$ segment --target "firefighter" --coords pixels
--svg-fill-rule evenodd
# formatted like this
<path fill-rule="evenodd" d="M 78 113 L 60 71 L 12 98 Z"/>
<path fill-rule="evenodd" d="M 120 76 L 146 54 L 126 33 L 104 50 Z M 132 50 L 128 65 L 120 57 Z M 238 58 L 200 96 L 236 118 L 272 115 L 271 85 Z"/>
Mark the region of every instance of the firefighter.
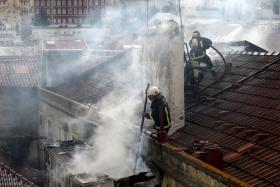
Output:
<path fill-rule="evenodd" d="M 200 63 L 204 63 L 207 65 L 207 69 L 210 70 L 211 74 L 214 76 L 216 76 L 216 71 L 214 66 L 210 58 L 206 53 L 206 50 L 212 45 L 212 41 L 210 39 L 203 37 L 200 36 L 200 32 L 198 31 L 194 31 L 192 35 L 192 38 L 189 43 L 191 49 L 190 52 L 190 57 L 193 62 L 196 61 Z"/>
<path fill-rule="evenodd" d="M 169 107 L 165 97 L 162 95 L 158 87 L 153 86 L 151 87 L 150 87 L 147 93 L 148 97 L 151 102 L 151 113 L 147 113 L 145 112 L 144 114 L 146 118 L 151 119 L 151 117 L 154 121 L 154 127 L 153 127 L 157 132 L 161 131 L 165 131 L 166 133 L 167 134 L 171 126 L 171 121 Z"/>

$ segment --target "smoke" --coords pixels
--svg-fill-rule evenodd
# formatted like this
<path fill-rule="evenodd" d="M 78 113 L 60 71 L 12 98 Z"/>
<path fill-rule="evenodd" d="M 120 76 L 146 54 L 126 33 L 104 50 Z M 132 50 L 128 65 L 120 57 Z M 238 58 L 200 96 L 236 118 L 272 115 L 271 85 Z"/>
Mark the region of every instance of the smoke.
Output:
<path fill-rule="evenodd" d="M 279 37 L 279 30 L 280 21 L 279 17 L 273 15 L 272 10 L 270 6 L 263 6 L 263 1 L 236 0 L 218 1 L 209 1 L 203 0 L 199 1 L 194 0 L 182 1 L 182 8 L 183 20 L 185 28 L 185 39 L 189 41 L 192 31 L 199 29 L 202 35 L 211 39 L 215 42 L 223 42 L 247 40 L 268 50 L 276 51 L 280 49 L 280 44 L 276 42 L 273 42 L 273 38 Z"/>
<path fill-rule="evenodd" d="M 136 151 L 141 115 L 140 115 L 143 105 L 143 94 L 144 90 L 143 77 L 144 67 L 140 58 L 142 52 L 138 49 L 134 49 L 129 52 L 132 55 L 126 55 L 120 59 L 106 65 L 109 80 L 103 80 L 97 84 L 104 84 L 108 81 L 112 81 L 113 89 L 109 93 L 102 97 L 94 106 L 95 111 L 89 112 L 85 118 L 90 119 L 93 113 L 99 117 L 95 119 L 97 126 L 90 138 L 89 142 L 93 148 L 80 152 L 76 152 L 70 168 L 71 172 L 76 174 L 85 173 L 92 177 L 100 175 L 108 175 L 113 178 L 120 178 L 132 175 L 135 164 Z M 143 12 L 141 8 L 143 4 L 139 3 L 138 7 L 127 4 L 121 4 L 117 7 L 108 7 L 100 21 L 101 27 L 110 29 L 111 31 L 108 41 L 104 40 L 104 44 L 108 47 L 114 46 L 118 50 L 123 50 L 123 46 L 128 45 L 137 45 L 141 44 L 138 39 L 145 33 L 142 33 L 145 24 L 146 18 L 142 16 Z M 138 161 L 139 167 L 138 171 L 147 168 L 142 161 Z"/>
<path fill-rule="evenodd" d="M 139 126 L 140 115 L 138 115 L 143 102 L 141 93 L 144 89 L 142 79 L 143 67 L 139 58 L 139 54 L 133 52 L 133 58 L 126 58 L 121 61 L 129 62 L 124 69 L 111 65 L 111 76 L 114 86 L 113 90 L 94 105 L 97 110 L 96 113 L 99 117 L 97 128 L 89 141 L 93 145 L 92 149 L 76 153 L 70 170 L 75 173 L 87 173 L 93 176 L 101 174 L 107 174 L 115 178 L 123 177 L 131 174 L 134 166 L 135 157 L 136 131 L 135 127 Z M 186 41 L 190 37 L 193 30 L 200 30 L 203 36 L 208 37 L 215 42 L 223 42 L 241 40 L 248 40 L 262 47 L 266 47 L 272 49 L 280 46 L 271 46 L 266 42 L 268 37 L 272 32 L 269 25 L 266 22 L 261 26 L 258 14 L 257 4 L 249 1 L 226 1 L 226 4 L 212 4 L 208 2 L 207 5 L 200 6 L 196 0 L 182 1 L 182 10 L 185 35 Z M 147 14 L 144 3 L 139 0 L 139 4 L 131 6 L 126 4 L 123 4 L 116 8 L 112 7 L 105 14 L 101 22 L 102 26 L 111 28 L 111 38 L 118 38 L 118 45 L 121 46 L 127 43 L 134 44 L 139 36 L 144 34 L 146 24 Z M 150 18 L 165 7 L 163 11 L 169 10 L 165 5 L 159 3 L 149 8 Z M 176 11 L 174 14 L 179 15 L 177 3 L 172 2 L 170 10 Z M 87 117 L 89 118 L 93 113 L 89 113 Z M 263 26 L 267 28 L 264 33 Z M 206 3 L 206 0 L 199 3 Z M 122 12 L 117 12 L 118 8 Z"/>
<path fill-rule="evenodd" d="M 139 119 L 142 119 L 139 115 L 139 110 L 142 105 L 143 100 L 142 96 L 143 88 L 142 76 L 143 68 L 140 61 L 138 51 L 132 51 L 132 58 L 123 58 L 116 64 L 126 64 L 127 67 L 120 66 L 113 64 L 110 71 L 114 86 L 113 90 L 94 105 L 97 110 L 97 114 L 99 119 L 97 123 L 98 125 L 90 140 L 90 144 L 92 144 L 93 148 L 80 153 L 76 153 L 72 165 L 71 171 L 77 173 L 87 173 L 93 176 L 101 174 L 106 174 L 112 177 L 117 178 L 123 177 L 131 175 L 135 160 L 135 155 L 136 139 L 138 131 L 136 127 L 139 126 Z M 93 113 L 89 113 L 87 117 L 90 117 Z"/>

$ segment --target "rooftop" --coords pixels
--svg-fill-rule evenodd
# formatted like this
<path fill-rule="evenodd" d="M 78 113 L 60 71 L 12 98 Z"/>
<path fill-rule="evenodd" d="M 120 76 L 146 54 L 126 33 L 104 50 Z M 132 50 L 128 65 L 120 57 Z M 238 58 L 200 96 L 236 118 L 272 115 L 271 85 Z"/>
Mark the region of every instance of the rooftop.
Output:
<path fill-rule="evenodd" d="M 194 103 L 187 96 L 186 101 L 186 126 L 174 134 L 170 139 L 170 143 L 179 148 L 191 146 L 194 141 L 198 141 L 205 140 L 220 147 L 223 154 L 223 170 L 233 176 L 249 184 L 257 186 L 276 186 L 280 184 L 280 177 L 278 174 L 280 171 L 280 115 L 279 111 L 280 107 L 280 56 L 279 52 L 247 52 L 243 51 L 232 54 L 227 57 L 227 62 L 232 62 L 232 67 L 231 72 L 227 73 L 223 78 L 217 81 L 210 77 L 205 79 L 201 84 L 202 94 L 207 100 L 199 103 Z M 126 66 L 128 61 L 124 60 L 117 60 L 126 57 L 127 53 L 122 53 L 114 57 L 115 60 L 110 60 L 86 72 L 76 79 L 52 89 L 54 91 L 62 95 L 84 104 L 90 103 L 94 103 L 99 100 L 117 85 L 112 84 L 112 72 L 122 72 Z M 113 69 L 107 65 L 114 63 Z M 223 69 L 221 66 L 217 69 Z"/>
<path fill-rule="evenodd" d="M 23 87 L 34 87 L 38 85 L 39 83 L 39 74 L 40 56 L 0 56 L 0 86 Z"/>
<path fill-rule="evenodd" d="M 87 44 L 82 40 L 46 40 L 48 41 L 43 41 L 43 45 L 42 43 L 43 50 L 49 51 L 64 50 L 73 50 L 82 51 L 87 49 Z"/>
<path fill-rule="evenodd" d="M 33 170 L 31 170 L 29 166 L 26 165 L 15 160 L 9 156 L 4 153 L 0 152 L 0 186 L 7 187 L 37 187 L 36 183 L 40 180 L 37 171 Z"/>
<path fill-rule="evenodd" d="M 226 74 L 224 78 L 217 82 L 209 79 L 205 79 L 201 86 L 203 96 L 208 97 L 205 101 L 198 103 L 191 103 L 190 99 L 186 98 L 186 126 L 180 130 L 171 137 L 171 143 L 177 147 L 188 147 L 195 141 L 206 140 L 219 146 L 223 153 L 223 170 L 228 173 L 251 185 L 258 186 L 278 186 L 280 183 L 280 177 L 278 174 L 280 170 L 280 115 L 279 111 L 280 107 L 280 56 L 278 52 L 271 53 L 259 52 L 254 53 L 250 52 L 239 52 L 229 56 L 227 61 L 232 63 L 232 69 L 231 73 Z"/>
<path fill-rule="evenodd" d="M 118 86 L 113 84 L 113 76 L 114 72 L 121 72 L 125 70 L 128 66 L 126 64 L 131 62 L 123 59 L 129 58 L 130 53 L 126 52 L 123 52 L 116 55 L 105 62 L 101 63 L 82 74 L 78 77 L 70 81 L 65 82 L 58 86 L 53 88 L 47 88 L 59 94 L 69 98 L 80 103 L 92 105 L 90 104 L 95 103 L 112 90 L 114 86 Z M 113 67 L 109 65 L 113 63 Z"/>
<path fill-rule="evenodd" d="M 2 163 L 0 163 L 0 186 L 5 186 L 22 187 L 29 187 L 33 186 L 35 187 L 35 185 L 31 182 L 26 179 L 22 176 L 18 174 L 7 166 Z"/>

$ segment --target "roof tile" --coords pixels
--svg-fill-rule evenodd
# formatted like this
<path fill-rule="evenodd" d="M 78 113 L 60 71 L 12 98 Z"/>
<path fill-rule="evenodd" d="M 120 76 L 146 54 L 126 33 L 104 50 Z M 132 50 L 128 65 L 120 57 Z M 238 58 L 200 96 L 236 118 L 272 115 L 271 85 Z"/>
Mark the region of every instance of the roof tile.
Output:
<path fill-rule="evenodd" d="M 39 82 L 39 76 L 40 56 L 0 56 L 0 86 L 6 86 L 27 87 L 31 87 L 38 86 Z"/>
<path fill-rule="evenodd" d="M 233 66 L 231 74 L 227 74 L 221 81 L 211 85 L 202 92 L 204 95 L 218 98 L 210 100 L 206 103 L 199 103 L 194 105 L 193 103 L 187 103 L 186 112 L 186 126 L 178 132 L 180 135 L 170 139 L 172 144 L 179 146 L 189 144 L 195 140 L 206 140 L 219 145 L 224 153 L 224 170 L 230 174 L 252 185 L 261 186 L 279 186 L 280 182 L 280 167 L 279 163 L 280 159 L 280 95 L 280 88 L 279 84 L 280 76 L 280 55 L 276 56 L 269 54 L 264 55 L 258 54 L 243 54 L 241 55 L 235 55 L 231 60 Z M 228 89 L 228 82 L 240 84 L 239 86 Z M 202 84 L 204 86 L 211 84 L 211 80 Z M 218 115 L 222 111 L 227 111 L 225 115 Z M 187 102 L 192 100 L 185 99 Z"/>

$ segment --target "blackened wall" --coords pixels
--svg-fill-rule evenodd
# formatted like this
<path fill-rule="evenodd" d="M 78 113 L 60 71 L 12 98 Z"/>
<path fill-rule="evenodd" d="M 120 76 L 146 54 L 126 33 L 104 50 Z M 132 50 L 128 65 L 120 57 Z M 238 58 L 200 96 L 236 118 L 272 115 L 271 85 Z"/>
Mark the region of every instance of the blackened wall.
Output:
<path fill-rule="evenodd" d="M 38 96 L 36 88 L 10 87 L 0 87 L 0 114 L 1 118 L 0 123 L 0 151 L 2 151 L 17 159 L 23 159 L 33 163 L 35 158 L 37 157 L 36 148 L 36 143 L 33 142 L 37 137 L 38 132 L 37 128 L 38 120 Z"/>

